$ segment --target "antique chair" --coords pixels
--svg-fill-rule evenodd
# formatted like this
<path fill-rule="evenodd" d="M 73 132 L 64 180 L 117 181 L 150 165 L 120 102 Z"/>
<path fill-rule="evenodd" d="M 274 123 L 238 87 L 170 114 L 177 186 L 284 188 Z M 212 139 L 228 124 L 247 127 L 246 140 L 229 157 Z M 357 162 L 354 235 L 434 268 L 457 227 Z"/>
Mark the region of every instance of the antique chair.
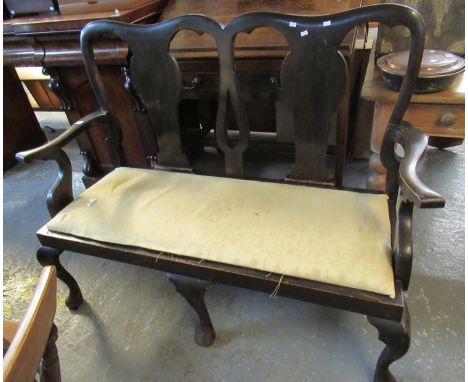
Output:
<path fill-rule="evenodd" d="M 47 266 L 43 269 L 33 298 L 23 320 L 19 322 L 8 320 L 3 320 L 3 336 L 4 348 L 3 371 L 3 382 L 32 382 L 40 365 L 41 382 L 61 382 L 59 359 L 55 343 L 57 339 L 57 328 L 53 322 L 56 309 L 56 299 L 57 273 L 54 266 Z"/>
<path fill-rule="evenodd" d="M 30 162 L 37 159 L 56 161 L 61 172 L 47 197 L 47 206 L 53 219 L 36 233 L 42 245 L 37 254 L 40 264 L 57 266 L 58 277 L 71 289 L 66 305 L 76 310 L 83 300 L 78 284 L 59 262 L 59 255 L 65 250 L 163 270 L 200 317 L 195 340 L 206 347 L 214 341 L 215 333 L 204 300 L 204 293 L 211 282 L 220 282 L 364 314 L 379 331 L 379 338 L 387 345 L 377 362 L 375 381 L 394 381 L 389 365 L 406 354 L 410 341 L 410 320 L 403 293 L 409 286 L 412 260 L 412 206 L 424 208 L 444 207 L 444 199 L 421 183 L 415 172 L 416 164 L 425 151 L 427 140 L 423 134 L 402 120 L 418 74 L 424 43 L 424 25 L 420 14 L 408 7 L 389 4 L 365 7 L 331 15 L 308 17 L 270 13 L 252 13 L 236 17 L 226 27 L 202 15 L 188 15 L 149 26 L 136 26 L 104 21 L 87 24 L 81 35 L 82 52 L 90 83 L 100 106 L 99 110 L 81 119 L 54 141 L 36 149 L 16 154 L 19 161 Z M 334 183 L 332 171 L 325 164 L 329 117 L 339 107 L 347 85 L 347 64 L 338 50 L 342 39 L 351 28 L 370 21 L 406 26 L 411 33 L 411 50 L 407 73 L 384 139 L 381 156 L 388 171 L 386 194 L 346 188 Z M 236 34 L 251 31 L 258 27 L 271 27 L 282 33 L 292 49 L 283 62 L 279 95 L 292 111 L 295 136 L 295 162 L 284 182 L 248 180 L 244 177 L 244 155 L 249 145 L 249 123 L 245 114 L 235 66 L 233 45 Z M 178 110 L 182 88 L 181 77 L 177 62 L 168 52 L 171 39 L 182 29 L 211 34 L 217 44 L 220 72 L 219 94 L 215 133 L 218 146 L 224 155 L 225 177 L 202 176 L 191 173 L 190 163 L 182 149 Z M 127 168 L 120 143 L 122 134 L 109 106 L 93 53 L 93 42 L 112 34 L 127 43 L 131 54 L 130 71 L 135 90 L 148 113 L 158 145 L 158 170 Z M 70 162 L 61 147 L 95 125 L 107 125 L 108 144 L 113 148 L 115 169 L 73 201 Z M 238 127 L 238 140 L 229 137 L 226 130 Z M 235 117 L 236 127 L 228 126 L 228 114 Z M 404 155 L 394 153 L 397 145 L 404 149 Z"/>

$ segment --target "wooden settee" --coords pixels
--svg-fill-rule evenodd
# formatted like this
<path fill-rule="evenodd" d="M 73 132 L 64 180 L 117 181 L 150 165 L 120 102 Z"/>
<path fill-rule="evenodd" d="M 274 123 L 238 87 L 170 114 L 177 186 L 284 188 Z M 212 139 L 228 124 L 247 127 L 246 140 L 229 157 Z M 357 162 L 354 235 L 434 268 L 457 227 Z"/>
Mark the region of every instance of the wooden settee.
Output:
<path fill-rule="evenodd" d="M 36 149 L 17 154 L 17 159 L 28 163 L 37 159 L 56 161 L 60 169 L 58 178 L 47 196 L 47 206 L 53 219 L 37 232 L 41 245 L 36 256 L 42 265 L 56 265 L 58 277 L 68 285 L 70 293 L 66 303 L 70 309 L 77 309 L 83 300 L 78 284 L 59 262 L 59 255 L 65 250 L 163 270 L 200 317 L 195 339 L 201 345 L 209 345 L 215 340 L 215 332 L 204 302 L 204 293 L 211 282 L 220 282 L 333 307 L 366 315 L 386 346 L 377 362 L 375 381 L 393 381 L 389 366 L 407 352 L 410 340 L 409 313 L 403 297 L 410 280 L 412 257 L 412 206 L 423 208 L 444 207 L 444 199 L 421 183 L 414 170 L 426 147 L 428 138 L 402 119 L 417 78 L 424 45 L 424 25 L 421 16 L 411 8 L 389 4 L 360 8 L 333 15 L 310 17 L 258 12 L 239 16 L 225 26 L 201 15 L 188 15 L 149 26 L 137 26 L 105 21 L 87 24 L 81 35 L 82 52 L 90 82 L 100 106 L 99 110 L 85 117 L 56 139 Z M 411 49 L 407 73 L 384 138 L 381 155 L 388 172 L 386 192 L 381 194 L 343 187 L 337 173 L 343 169 L 327 167 L 327 144 L 329 121 L 336 111 L 346 107 L 341 100 L 348 87 L 346 62 L 338 51 L 342 39 L 352 27 L 370 21 L 406 26 L 411 32 Z M 249 122 L 245 113 L 236 69 L 233 44 L 236 34 L 253 31 L 257 26 L 277 29 L 288 41 L 291 51 L 284 60 L 278 97 L 290 108 L 294 130 L 294 162 L 287 177 L 277 182 L 246 178 L 244 155 L 249 148 Z M 210 34 L 218 47 L 220 78 L 215 130 L 216 145 L 224 157 L 225 176 L 219 177 L 195 173 L 183 148 L 177 110 L 183 85 L 176 60 L 168 52 L 171 39 L 182 28 Z M 126 168 L 118 121 L 113 117 L 93 54 L 93 42 L 111 34 L 127 43 L 131 52 L 130 71 L 134 89 L 148 113 L 158 145 L 157 170 Z M 62 149 L 65 144 L 97 124 L 107 125 L 107 140 L 114 153 L 114 170 L 73 200 L 70 162 Z M 341 134 L 335 138 L 343 144 L 347 137 Z M 404 150 L 403 154 L 395 154 L 397 145 Z M 227 130 L 236 130 L 235 139 Z"/>

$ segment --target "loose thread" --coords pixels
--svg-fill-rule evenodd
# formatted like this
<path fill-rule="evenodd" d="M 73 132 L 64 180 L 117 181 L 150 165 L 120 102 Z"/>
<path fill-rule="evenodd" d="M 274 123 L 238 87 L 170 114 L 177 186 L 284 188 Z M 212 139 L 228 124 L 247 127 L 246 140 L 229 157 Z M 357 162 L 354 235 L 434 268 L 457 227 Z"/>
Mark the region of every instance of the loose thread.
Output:
<path fill-rule="evenodd" d="M 204 260 L 205 259 L 202 259 L 198 261 L 198 264 L 202 263 Z"/>
<path fill-rule="evenodd" d="M 276 297 L 280 288 L 281 283 L 284 276 L 283 274 L 280 278 L 278 283 L 272 294 L 271 293 L 270 298 L 272 298 Z"/>
<path fill-rule="evenodd" d="M 264 277 L 267 278 L 270 276 L 271 276 L 272 273 L 271 272 L 269 273 Z"/>
<path fill-rule="evenodd" d="M 155 262 L 156 263 L 157 263 L 162 253 L 161 251 L 157 256 Z"/>

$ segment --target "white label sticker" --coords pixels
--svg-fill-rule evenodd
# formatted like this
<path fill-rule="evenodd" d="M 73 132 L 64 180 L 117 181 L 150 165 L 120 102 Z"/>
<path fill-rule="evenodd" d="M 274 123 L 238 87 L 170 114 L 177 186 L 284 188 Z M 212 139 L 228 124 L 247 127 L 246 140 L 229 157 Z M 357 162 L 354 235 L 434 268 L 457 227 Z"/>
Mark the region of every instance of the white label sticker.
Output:
<path fill-rule="evenodd" d="M 323 26 L 330 26 L 331 25 L 331 21 L 329 19 L 328 21 L 324 21 L 323 24 Z"/>
<path fill-rule="evenodd" d="M 96 199 L 94 198 L 90 198 L 92 199 L 88 199 L 87 204 L 88 207 L 91 207 L 96 201 Z"/>
<path fill-rule="evenodd" d="M 300 33 L 301 37 L 307 36 L 308 35 L 308 31 L 306 30 L 305 30 Z"/>
<path fill-rule="evenodd" d="M 289 22 L 289 26 L 292 27 L 296 27 L 297 26 L 296 22 Z"/>

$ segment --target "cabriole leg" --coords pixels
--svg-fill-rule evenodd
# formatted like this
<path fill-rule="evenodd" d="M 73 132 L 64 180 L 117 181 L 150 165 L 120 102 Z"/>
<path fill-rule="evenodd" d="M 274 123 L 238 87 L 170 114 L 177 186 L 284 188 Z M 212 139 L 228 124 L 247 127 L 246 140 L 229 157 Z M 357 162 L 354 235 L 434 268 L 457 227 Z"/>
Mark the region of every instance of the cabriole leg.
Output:
<path fill-rule="evenodd" d="M 204 299 L 204 294 L 211 284 L 210 282 L 184 276 L 168 273 L 168 278 L 174 285 L 178 293 L 180 293 L 196 312 L 199 318 L 199 324 L 196 329 L 195 339 L 198 344 L 202 346 L 210 346 L 214 341 L 216 336 Z"/>
<path fill-rule="evenodd" d="M 53 265 L 56 267 L 57 273 L 57 277 L 61 280 L 68 286 L 69 290 L 69 294 L 65 302 L 68 308 L 73 310 L 77 309 L 82 304 L 83 300 L 82 294 L 77 282 L 73 277 L 63 266 L 60 262 L 59 257 L 63 251 L 54 248 L 46 247 L 41 247 L 37 252 L 37 258 L 39 262 L 42 266 Z"/>
<path fill-rule="evenodd" d="M 400 322 L 393 321 L 372 317 L 368 317 L 369 322 L 375 327 L 376 327 L 379 333 L 379 339 L 386 345 L 379 358 L 377 364 L 374 377 L 374 382 L 396 382 L 397 380 L 389 370 L 389 366 L 395 361 L 403 357 L 409 349 L 410 343 L 410 319 L 408 309 L 405 302 L 402 318 Z"/>

